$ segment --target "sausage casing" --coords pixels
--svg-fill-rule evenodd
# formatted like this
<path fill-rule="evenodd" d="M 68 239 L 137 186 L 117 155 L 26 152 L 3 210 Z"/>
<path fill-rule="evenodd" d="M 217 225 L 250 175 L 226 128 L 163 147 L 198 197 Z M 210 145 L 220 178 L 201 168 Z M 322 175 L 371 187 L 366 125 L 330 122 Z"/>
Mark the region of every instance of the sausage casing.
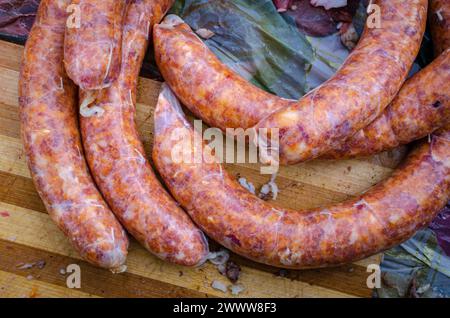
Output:
<path fill-rule="evenodd" d="M 94 111 L 93 116 L 83 116 L 83 110 L 80 118 L 83 141 L 88 162 L 95 180 L 110 206 L 127 230 L 152 253 L 165 260 L 184 265 L 198 265 L 204 261 L 208 253 L 208 244 L 203 234 L 163 188 L 155 176 L 149 163 L 146 159 L 144 149 L 135 122 L 136 89 L 139 72 L 147 46 L 149 32 L 153 24 L 159 21 L 174 1 L 164 0 L 135 0 L 130 3 L 124 29 L 123 42 L 123 61 L 118 80 L 108 88 L 98 92 L 82 91 L 81 96 L 82 103 L 95 95 L 95 100 L 92 100 L 90 110 Z"/>
<path fill-rule="evenodd" d="M 180 99 L 192 112 L 211 125 L 223 129 L 229 127 L 247 128 L 258 119 L 262 119 L 255 128 L 278 128 L 280 133 L 280 161 L 284 164 L 293 164 L 318 157 L 339 146 L 359 130 L 365 127 L 381 114 L 399 91 L 418 52 L 426 24 L 427 0 L 410 1 L 407 5 L 401 0 L 379 0 L 370 2 L 377 8 L 380 15 L 375 17 L 381 23 L 367 26 L 357 46 L 348 57 L 343 65 L 332 78 L 296 102 L 279 98 L 261 91 L 252 86 L 223 65 L 209 52 L 179 19 L 172 16 L 155 28 L 154 36 L 156 61 L 165 79 Z"/>
<path fill-rule="evenodd" d="M 296 102 L 284 99 L 268 93 L 248 82 L 222 63 L 184 22 L 178 17 L 174 15 L 168 15 L 161 24 L 155 26 L 153 35 L 154 41 L 156 62 L 165 80 L 174 91 L 184 105 L 197 116 L 203 120 L 212 127 L 217 127 L 224 131 L 228 128 L 248 128 L 254 126 L 263 118 L 275 111 Z"/>
<path fill-rule="evenodd" d="M 446 49 L 437 59 L 406 82 L 394 100 L 376 120 L 350 138 L 347 142 L 326 154 L 322 158 L 338 159 L 372 155 L 424 137 L 450 122 L 450 49 Z"/>
<path fill-rule="evenodd" d="M 196 133 L 186 120 L 176 99 L 167 86 L 161 93 L 155 113 L 155 144 L 153 152 L 153 159 L 157 168 L 173 195 L 188 212 L 196 223 L 213 239 L 237 253 L 259 262 L 286 268 L 307 268 L 329 266 L 355 261 L 389 248 L 409 238 L 419 229 L 427 225 L 446 203 L 450 194 L 450 132 L 432 136 L 432 143 L 424 143 L 410 155 L 407 161 L 390 178 L 355 199 L 333 206 L 305 211 L 296 211 L 276 207 L 258 198 L 239 185 L 212 156 L 211 150 L 206 151 L 207 146 L 192 142 Z M 201 162 L 174 160 L 172 150 L 181 147 L 194 153 L 200 151 L 203 155 Z"/>
<path fill-rule="evenodd" d="M 40 5 L 36 21 L 31 31 L 26 45 L 20 73 L 19 92 L 21 131 L 27 161 L 35 186 L 51 217 L 62 231 L 67 235 L 74 246 L 83 258 L 95 265 L 119 271 L 126 260 L 128 243 L 126 234 L 98 192 L 90 175 L 84 158 L 78 130 L 76 97 L 77 89 L 64 72 L 63 53 L 64 29 L 67 17 L 66 9 L 70 1 L 42 0 Z"/>
<path fill-rule="evenodd" d="M 402 144 L 406 144 L 414 140 L 422 138 L 448 123 L 450 119 L 450 102 L 449 98 L 450 84 L 450 2 L 431 0 L 429 11 L 429 23 L 434 43 L 435 53 L 438 57 L 432 63 L 415 75 L 405 83 L 399 93 L 389 107 L 371 124 L 356 134 L 348 141 L 341 146 L 326 154 L 324 158 L 338 159 L 369 155 L 396 147 Z"/>
<path fill-rule="evenodd" d="M 127 0 L 73 0 L 68 8 L 71 13 L 67 22 L 65 39 L 64 54 L 64 60 L 66 69 L 69 76 L 80 88 L 87 89 L 99 89 L 110 86 L 117 78 L 120 71 L 121 63 L 121 44 L 123 21 L 126 10 Z"/>
<path fill-rule="evenodd" d="M 357 46 L 350 54 L 342 66 L 332 78 L 306 95 L 296 104 L 278 111 L 261 121 L 255 128 L 278 128 L 280 133 L 279 150 L 281 164 L 292 164 L 316 158 L 339 146 L 345 141 L 378 117 L 398 93 L 419 50 L 426 23 L 427 1 L 422 0 L 405 2 L 397 0 L 370 1 L 381 9 L 380 27 L 371 27 L 367 25 Z"/>

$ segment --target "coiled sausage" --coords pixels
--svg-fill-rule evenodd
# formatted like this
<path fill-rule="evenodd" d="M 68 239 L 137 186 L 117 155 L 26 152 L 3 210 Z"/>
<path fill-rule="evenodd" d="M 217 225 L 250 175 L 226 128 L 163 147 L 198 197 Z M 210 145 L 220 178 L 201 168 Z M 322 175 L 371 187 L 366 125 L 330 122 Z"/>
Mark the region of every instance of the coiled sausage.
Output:
<path fill-rule="evenodd" d="M 324 155 L 321 158 L 338 159 L 372 155 L 424 137 L 450 122 L 450 49 L 446 49 L 437 59 L 406 82 L 394 100 L 378 118 L 369 125 L 351 137 L 349 141 Z"/>
<path fill-rule="evenodd" d="M 407 81 L 389 107 L 371 124 L 356 134 L 347 142 L 326 154 L 324 158 L 337 159 L 368 155 L 387 150 L 423 137 L 448 123 L 450 119 L 450 22 L 450 2 L 431 0 L 430 5 L 430 27 L 434 44 L 436 60 Z"/>
<path fill-rule="evenodd" d="M 355 199 L 333 206 L 305 211 L 295 211 L 276 207 L 256 197 L 239 185 L 215 159 L 205 145 L 192 142 L 196 133 L 185 118 L 175 97 L 166 86 L 161 93 L 155 113 L 155 143 L 153 153 L 155 165 L 175 198 L 188 212 L 196 223 L 213 239 L 237 253 L 253 260 L 275 266 L 298 269 L 337 265 L 358 260 L 389 248 L 409 238 L 419 229 L 427 225 L 447 202 L 450 195 L 450 132 L 444 132 L 432 136 L 431 143 L 424 143 L 409 155 L 408 159 L 390 178 Z M 174 160 L 172 150 L 181 148 L 192 157 L 195 152 L 203 154 L 201 162 Z"/>
<path fill-rule="evenodd" d="M 399 91 L 418 52 L 426 23 L 427 1 L 423 0 L 411 1 L 406 7 L 403 1 L 380 0 L 371 2 L 380 9 L 381 15 L 380 27 L 367 26 L 357 47 L 353 50 L 340 70 L 328 81 L 305 96 L 298 102 L 268 96 L 243 80 L 212 58 L 212 54 L 206 54 L 205 48 L 179 19 L 170 15 L 164 22 L 155 28 L 154 37 L 157 63 L 165 79 L 185 105 L 195 114 L 209 124 L 220 128 L 235 127 L 247 128 L 260 116 L 261 121 L 255 128 L 278 128 L 280 132 L 280 163 L 293 164 L 318 157 L 338 146 L 378 117 Z M 265 112 L 271 114 L 264 118 Z"/>

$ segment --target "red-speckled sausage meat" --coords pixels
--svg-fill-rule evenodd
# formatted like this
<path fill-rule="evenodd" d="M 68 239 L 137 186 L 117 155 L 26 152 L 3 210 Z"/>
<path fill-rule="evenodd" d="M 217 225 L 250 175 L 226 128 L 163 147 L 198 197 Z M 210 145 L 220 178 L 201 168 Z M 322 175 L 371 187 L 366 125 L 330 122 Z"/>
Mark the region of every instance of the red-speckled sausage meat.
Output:
<path fill-rule="evenodd" d="M 339 159 L 370 155 L 396 147 L 424 137 L 441 127 L 450 122 L 450 49 L 446 49 L 437 59 L 406 82 L 390 106 L 376 120 L 353 136 L 350 140 L 343 145 L 326 154 L 323 158 Z"/>
<path fill-rule="evenodd" d="M 185 23 L 178 16 L 168 15 L 161 24 L 155 26 L 153 35 L 154 41 L 156 62 L 165 80 L 184 104 L 196 115 L 212 127 L 217 127 L 224 131 L 228 128 L 248 128 L 254 126 L 263 118 L 277 110 L 297 102 L 284 99 L 266 92 L 248 82 L 222 63 Z"/>
<path fill-rule="evenodd" d="M 419 50 L 426 23 L 427 0 L 418 0 L 405 2 L 398 0 L 380 0 L 371 2 L 381 7 L 381 28 L 366 28 L 357 46 L 351 53 L 343 65 L 332 78 L 302 98 L 296 105 L 287 107 L 262 120 L 255 128 L 278 128 L 280 133 L 279 150 L 281 163 L 292 164 L 318 157 L 337 147 L 378 117 L 398 93 Z"/>
<path fill-rule="evenodd" d="M 126 20 L 123 38 L 123 58 L 122 69 L 118 79 L 112 86 L 97 93 L 86 91 L 82 92 L 81 97 L 82 104 L 80 117 L 83 140 L 89 165 L 99 187 L 115 214 L 130 233 L 151 252 L 163 259 L 183 265 L 197 265 L 205 261 L 208 251 L 207 242 L 203 234 L 163 188 L 155 176 L 150 165 L 146 159 L 143 145 L 140 140 L 135 121 L 136 86 L 139 72 L 147 46 L 149 33 L 154 23 L 159 21 L 172 4 L 172 0 L 135 0 L 130 3 Z M 86 108 L 87 103 L 91 106 Z"/>
<path fill-rule="evenodd" d="M 112 82 L 116 80 L 120 71 L 121 63 L 121 42 L 123 22 L 127 4 L 127 0 L 73 0 L 68 8 L 70 15 L 67 22 L 66 29 L 64 56 L 65 67 L 70 78 L 80 87 L 84 89 L 99 89 L 110 86 Z"/>
<path fill-rule="evenodd" d="M 430 0 L 429 15 L 430 27 L 433 41 L 434 51 L 436 56 L 440 54 L 446 49 L 450 47 L 450 1 L 446 0 Z"/>
<path fill-rule="evenodd" d="M 434 1 L 430 1 L 429 22 L 433 39 L 435 43 L 435 54 L 439 56 L 428 66 L 406 82 L 390 106 L 375 121 L 352 137 L 348 142 L 325 155 L 324 158 L 337 159 L 368 155 L 387 150 L 423 137 L 448 123 L 450 119 L 450 29 L 450 1 Z"/>
<path fill-rule="evenodd" d="M 42 0 L 40 5 L 37 18 L 27 41 L 20 74 L 19 95 L 21 130 L 27 160 L 34 183 L 51 217 L 70 240 L 82 257 L 94 265 L 118 271 L 123 270 L 127 254 L 128 240 L 121 226 L 107 206 L 96 188 L 88 170 L 82 151 L 77 122 L 76 87 L 68 78 L 64 70 L 63 61 L 63 50 L 64 28 L 67 16 L 66 9 L 70 1 Z"/>
<path fill-rule="evenodd" d="M 409 238 L 419 229 L 427 225 L 446 203 L 450 195 L 450 132 L 432 136 L 431 143 L 424 143 L 410 155 L 407 161 L 388 179 L 357 198 L 334 206 L 306 211 L 296 211 L 275 207 L 256 197 L 239 185 L 211 155 L 211 151 L 204 151 L 203 162 L 197 163 L 181 162 L 173 156 L 173 150 L 185 146 L 188 152 L 203 146 L 193 142 L 194 130 L 186 120 L 174 96 L 167 87 L 161 94 L 155 114 L 155 141 L 153 159 L 166 184 L 174 196 L 203 230 L 212 238 L 237 253 L 259 262 L 286 268 L 305 268 L 329 266 L 355 261 L 391 247 Z"/>
<path fill-rule="evenodd" d="M 194 38 L 188 31 L 187 26 L 173 16 L 155 28 L 154 37 L 157 63 L 165 79 L 186 106 L 193 112 L 209 124 L 220 128 L 231 127 L 240 127 L 245 128 L 266 111 L 271 113 L 274 109 L 281 108 L 261 121 L 255 128 L 280 128 L 280 163 L 293 164 L 318 157 L 338 146 L 378 117 L 399 91 L 418 52 L 426 23 L 427 0 L 408 1 L 408 5 L 399 0 L 379 0 L 371 2 L 380 8 L 380 26 L 367 26 L 357 46 L 352 52 L 338 72 L 328 81 L 305 96 L 298 102 L 288 101 L 263 93 L 252 87 L 215 60 L 198 41 L 194 44 Z"/>

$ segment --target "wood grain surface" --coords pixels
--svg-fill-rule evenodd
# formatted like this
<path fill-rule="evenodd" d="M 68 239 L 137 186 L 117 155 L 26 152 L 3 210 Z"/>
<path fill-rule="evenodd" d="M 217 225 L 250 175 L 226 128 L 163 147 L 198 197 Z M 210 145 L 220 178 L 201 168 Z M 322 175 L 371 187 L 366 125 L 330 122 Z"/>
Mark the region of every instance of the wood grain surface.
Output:
<path fill-rule="evenodd" d="M 32 182 L 26 165 L 19 132 L 18 103 L 17 89 L 20 61 L 23 50 L 22 46 L 0 41 L 0 297 L 231 297 L 231 293 L 224 293 L 211 287 L 212 281 L 216 280 L 232 285 L 211 263 L 198 268 L 184 268 L 163 262 L 148 253 L 133 240 L 131 244 L 126 273 L 117 275 L 93 267 L 82 261 L 63 235 L 50 220 Z M 372 185 L 389 176 L 401 157 L 397 152 L 365 159 L 344 161 L 317 161 L 291 167 L 282 167 L 276 180 L 281 190 L 275 203 L 281 206 L 300 209 L 320 206 L 341 201 L 368 189 Z M 284 271 L 252 262 L 232 254 L 232 259 L 242 267 L 242 273 L 238 283 L 246 289 L 237 297 L 371 297 L 372 291 L 366 285 L 367 276 L 366 265 L 380 262 L 380 255 L 362 261 L 337 268 L 299 271 Z M 152 142 L 153 126 L 153 112 L 160 86 L 159 82 L 140 78 L 137 111 L 137 122 L 149 157 Z M 253 182 L 257 188 L 269 181 L 269 177 L 260 174 L 258 165 L 240 164 L 226 166 L 233 174 L 242 176 Z M 62 271 L 70 264 L 78 264 L 81 268 L 81 289 L 68 289 L 66 283 L 67 274 Z M 39 261 L 46 265 L 23 270 L 23 264 L 30 264 Z"/>

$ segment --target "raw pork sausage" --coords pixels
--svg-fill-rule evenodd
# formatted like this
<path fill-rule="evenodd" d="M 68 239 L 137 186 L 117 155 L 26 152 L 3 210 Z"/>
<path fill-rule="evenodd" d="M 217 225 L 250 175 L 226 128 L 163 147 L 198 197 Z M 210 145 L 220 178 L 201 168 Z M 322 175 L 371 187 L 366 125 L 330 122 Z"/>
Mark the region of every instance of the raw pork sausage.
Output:
<path fill-rule="evenodd" d="M 353 50 L 340 70 L 328 81 L 305 96 L 298 102 L 281 99 L 259 91 L 212 58 L 212 53 L 207 51 L 189 31 L 188 26 L 179 19 L 171 16 L 155 28 L 154 36 L 156 61 L 165 79 L 183 103 L 195 114 L 209 124 L 220 128 L 235 127 L 247 128 L 259 118 L 263 120 L 255 128 L 279 128 L 280 136 L 280 163 L 293 164 L 318 157 L 338 146 L 378 117 L 399 91 L 418 52 L 425 28 L 427 7 L 427 1 L 423 0 L 410 1 L 407 6 L 401 0 L 379 0 L 372 2 L 381 9 L 380 23 L 381 27 L 366 27 L 358 46 Z M 262 119 L 266 113 L 272 114 Z"/>
<path fill-rule="evenodd" d="M 185 23 L 175 16 L 169 16 L 155 31 L 157 60 L 165 77 L 181 99 L 196 115 L 205 119 L 213 126 L 218 126 L 225 131 L 226 127 L 247 127 L 275 110 L 276 97 L 265 92 L 247 82 L 222 64 Z M 374 154 L 424 137 L 444 125 L 449 119 L 448 93 L 449 52 L 445 52 L 435 62 L 406 82 L 399 94 L 385 111 L 367 127 L 356 134 L 347 142 L 321 157 L 336 159 Z M 186 81 L 195 80 L 196 92 Z M 244 97 L 222 98 L 219 96 L 235 96 L 236 93 Z M 234 83 L 239 85 L 226 85 L 222 83 Z M 190 61 L 192 56 L 196 57 L 195 62 Z M 442 32 L 442 28 L 433 28 Z M 283 103 L 292 103 L 283 99 Z"/>
<path fill-rule="evenodd" d="M 423 137 L 448 123 L 450 119 L 450 22 L 450 2 L 432 0 L 430 4 L 430 26 L 435 48 L 435 54 L 440 55 L 428 66 L 406 82 L 390 106 L 373 122 L 367 127 L 361 130 L 343 145 L 326 154 L 324 158 L 337 159 L 368 155 L 387 150 Z"/>
<path fill-rule="evenodd" d="M 127 0 L 73 0 L 68 8 L 71 13 L 67 22 L 66 31 L 64 53 L 64 60 L 66 69 L 69 76 L 80 88 L 87 89 L 99 89 L 110 86 L 112 82 L 117 79 L 121 65 L 121 42 L 123 21 L 126 10 Z"/>
<path fill-rule="evenodd" d="M 173 1 L 169 0 L 133 0 L 129 6 L 124 29 L 122 67 L 118 80 L 111 87 L 97 92 L 85 91 L 81 92 L 81 128 L 87 159 L 93 175 L 101 191 L 114 212 L 128 231 L 151 252 L 163 259 L 183 265 L 198 265 L 204 261 L 208 253 L 208 244 L 203 234 L 163 188 L 154 174 L 150 165 L 146 159 L 143 145 L 140 140 L 135 121 L 135 111 L 137 83 L 139 72 L 147 46 L 149 33 L 154 23 L 158 22 L 170 7 Z"/>
<path fill-rule="evenodd" d="M 76 249 L 84 259 L 95 265 L 117 271 L 123 270 L 127 254 L 128 241 L 125 233 L 97 190 L 89 173 L 82 151 L 77 122 L 76 88 L 66 75 L 63 64 L 63 52 L 64 30 L 67 16 L 66 9 L 70 1 L 43 0 L 40 5 L 36 21 L 31 31 L 27 42 L 20 72 L 19 95 L 21 130 L 27 160 L 34 183 L 51 217 L 62 231 L 67 235 Z"/>
<path fill-rule="evenodd" d="M 292 164 L 316 158 L 339 146 L 361 129 L 365 127 L 378 117 L 398 93 L 419 50 L 426 22 L 427 1 L 419 0 L 406 2 L 397 0 L 371 1 L 380 7 L 381 13 L 380 28 L 366 28 L 357 46 L 351 53 L 343 65 L 332 78 L 305 96 L 296 104 L 278 111 L 261 121 L 255 128 L 279 129 L 279 146 L 280 162 L 284 164 Z"/>
<path fill-rule="evenodd" d="M 450 195 L 450 132 L 432 135 L 431 143 L 424 143 L 410 155 L 407 161 L 388 179 L 357 198 L 334 206 L 306 211 L 296 211 L 275 207 L 253 195 L 237 183 L 214 158 L 207 146 L 192 142 L 196 133 L 186 120 L 174 95 L 167 87 L 161 93 L 155 113 L 155 140 L 153 159 L 163 179 L 175 198 L 188 212 L 196 223 L 213 239 L 237 253 L 256 261 L 276 266 L 295 269 L 331 266 L 355 261 L 389 248 L 409 238 L 419 229 L 427 225 L 447 202 Z M 192 151 L 203 153 L 203 161 L 195 163 L 175 160 L 173 150 L 183 148 L 192 155 Z"/>
<path fill-rule="evenodd" d="M 370 155 L 387 150 L 426 136 L 441 127 L 450 122 L 450 49 L 446 49 L 437 59 L 406 82 L 392 103 L 376 120 L 353 136 L 349 141 L 324 155 L 323 158 L 339 159 Z"/>
<path fill-rule="evenodd" d="M 164 78 L 180 99 L 195 115 L 203 120 L 212 127 L 216 127 L 224 131 L 228 128 L 248 128 L 254 126 L 263 118 L 277 110 L 297 102 L 281 98 L 266 92 L 250 83 L 223 64 L 181 19 L 174 15 L 168 15 L 161 24 L 155 26 L 154 33 L 155 58 L 158 66 Z"/>

